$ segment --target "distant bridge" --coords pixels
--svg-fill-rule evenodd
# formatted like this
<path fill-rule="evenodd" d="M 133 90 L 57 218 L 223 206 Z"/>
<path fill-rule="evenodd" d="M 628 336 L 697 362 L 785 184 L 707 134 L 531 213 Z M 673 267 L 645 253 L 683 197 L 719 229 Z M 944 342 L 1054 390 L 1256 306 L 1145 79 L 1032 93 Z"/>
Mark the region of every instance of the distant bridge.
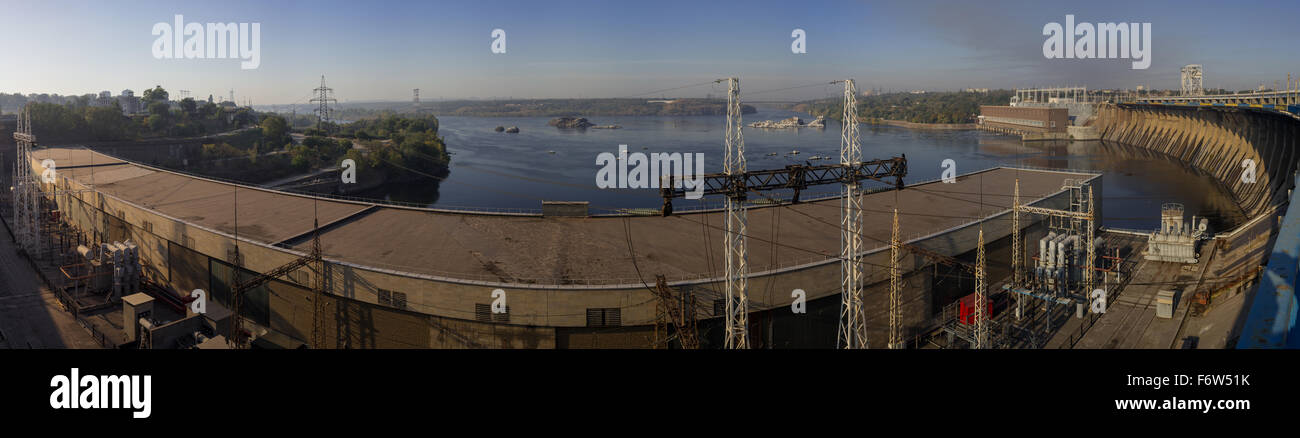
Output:
<path fill-rule="evenodd" d="M 1292 90 L 1288 91 L 1277 91 L 1236 94 L 1174 97 L 1143 97 L 1134 99 L 1132 103 L 1167 105 L 1230 107 L 1264 109 L 1288 113 L 1294 116 L 1300 115 L 1300 91 Z"/>

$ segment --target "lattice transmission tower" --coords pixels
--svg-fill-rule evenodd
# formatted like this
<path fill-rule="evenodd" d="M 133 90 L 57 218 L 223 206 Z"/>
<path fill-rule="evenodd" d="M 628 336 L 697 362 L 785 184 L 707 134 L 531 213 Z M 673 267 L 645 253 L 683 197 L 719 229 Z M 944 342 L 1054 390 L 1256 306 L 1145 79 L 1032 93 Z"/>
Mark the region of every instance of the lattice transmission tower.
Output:
<path fill-rule="evenodd" d="M 861 191 L 856 173 L 850 172 L 846 173 L 842 185 L 841 210 L 841 306 L 837 345 L 841 348 L 856 349 L 868 347 L 862 293 L 864 278 L 861 260 L 863 247 L 862 232 Z M 862 162 L 862 157 L 857 119 L 856 98 L 856 87 L 853 78 L 831 83 L 844 83 L 843 119 L 841 134 L 841 165 L 852 166 Z"/>
<path fill-rule="evenodd" d="M 900 229 L 898 219 L 898 211 L 895 207 L 892 226 L 891 251 L 890 278 L 890 314 L 889 341 L 888 348 L 893 349 L 899 349 L 903 348 L 901 336 L 901 291 L 902 285 L 899 265 L 902 245 Z"/>
<path fill-rule="evenodd" d="M 726 204 L 725 262 L 726 276 L 726 325 L 724 347 L 730 349 L 745 349 L 749 348 L 747 332 L 748 301 L 747 290 L 747 216 L 744 204 L 746 197 L 744 188 L 740 187 L 728 194 Z M 747 171 L 742 130 L 741 104 L 738 77 L 715 80 L 728 83 L 728 97 L 727 126 L 725 132 L 725 141 L 724 172 L 729 175 L 741 175 Z"/>
<path fill-rule="evenodd" d="M 25 109 L 18 116 L 16 129 L 13 135 L 16 143 L 15 164 L 13 175 L 13 199 L 15 236 L 20 247 L 31 256 L 36 256 L 39 252 L 40 239 L 39 234 L 38 205 L 40 197 L 39 177 L 33 173 L 31 163 L 31 151 L 37 140 L 32 131 L 30 112 Z"/>
<path fill-rule="evenodd" d="M 317 103 L 318 107 L 316 111 L 318 118 L 317 129 L 324 129 L 325 125 L 331 121 L 332 111 L 330 107 L 330 103 L 337 104 L 337 100 L 333 97 L 333 89 L 326 86 L 323 74 L 321 77 L 321 85 L 313 90 L 317 96 L 309 101 L 312 103 Z"/>
<path fill-rule="evenodd" d="M 987 312 L 987 298 L 986 261 L 983 229 L 981 229 L 978 236 L 976 270 L 975 274 L 976 286 L 974 304 L 974 312 L 975 326 L 972 348 L 979 349 L 992 347 L 988 343 L 989 329 L 986 321 L 989 316 Z"/>

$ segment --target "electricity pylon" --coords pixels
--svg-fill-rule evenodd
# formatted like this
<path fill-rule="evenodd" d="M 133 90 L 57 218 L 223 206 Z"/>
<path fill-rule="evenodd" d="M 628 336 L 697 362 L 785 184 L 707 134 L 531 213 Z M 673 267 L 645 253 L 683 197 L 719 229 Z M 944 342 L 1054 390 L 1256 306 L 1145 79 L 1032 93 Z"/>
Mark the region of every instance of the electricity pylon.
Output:
<path fill-rule="evenodd" d="M 854 349 L 868 347 L 865 322 L 865 314 L 862 297 L 863 279 L 861 256 L 863 246 L 862 237 L 861 197 L 858 179 L 854 173 L 847 173 L 842 184 L 841 211 L 841 306 L 837 345 L 841 348 Z M 862 159 L 857 119 L 855 82 L 852 78 L 831 83 L 844 82 L 841 140 L 841 164 L 848 166 L 859 164 Z"/>
<path fill-rule="evenodd" d="M 1013 287 L 1022 287 L 1022 258 L 1023 250 L 1021 246 L 1019 218 L 1020 207 L 1019 184 L 1019 179 L 1016 178 L 1013 196 L 1012 221 L 1013 219 L 1012 242 L 1012 259 Z M 1016 297 L 1016 319 L 1019 320 L 1023 314 L 1023 301 L 1020 297 Z"/>
<path fill-rule="evenodd" d="M 986 261 L 983 229 L 980 229 L 978 237 L 978 243 L 975 279 L 976 279 L 976 287 L 974 305 L 975 332 L 973 338 L 973 348 L 977 349 L 988 348 L 988 328 L 986 322 L 987 315 L 986 278 Z"/>
<path fill-rule="evenodd" d="M 748 349 L 747 322 L 748 305 L 747 288 L 747 244 L 746 239 L 747 217 L 744 205 L 746 194 L 743 187 L 738 187 L 727 196 L 726 207 L 725 264 L 726 272 L 726 322 L 724 347 L 730 349 Z M 728 104 L 725 140 L 724 172 L 730 176 L 744 174 L 747 169 L 743 142 L 739 79 L 734 77 L 714 81 L 728 83 Z"/>
<path fill-rule="evenodd" d="M 895 208 L 893 217 L 891 245 L 890 283 L 891 287 L 890 296 L 890 318 L 889 349 L 899 349 L 903 348 L 901 337 L 901 300 L 900 294 L 901 284 L 900 267 L 901 239 L 897 208 Z"/>
<path fill-rule="evenodd" d="M 35 257 L 39 251 L 38 246 L 40 244 L 38 212 L 39 193 L 38 178 L 32 171 L 31 161 L 31 151 L 36 141 L 36 137 L 32 132 L 30 113 L 26 108 L 17 118 L 17 126 L 13 136 L 16 143 L 15 166 L 13 174 L 13 198 L 15 233 L 19 246 L 31 256 Z"/>
<path fill-rule="evenodd" d="M 308 101 L 314 103 L 318 103 L 318 107 L 316 111 L 318 116 L 318 120 L 317 129 L 324 129 L 324 125 L 331 120 L 332 112 L 329 106 L 330 102 L 337 103 L 337 100 L 332 97 L 333 89 L 326 86 L 324 77 L 322 74 L 320 87 L 313 90 L 318 96 Z"/>

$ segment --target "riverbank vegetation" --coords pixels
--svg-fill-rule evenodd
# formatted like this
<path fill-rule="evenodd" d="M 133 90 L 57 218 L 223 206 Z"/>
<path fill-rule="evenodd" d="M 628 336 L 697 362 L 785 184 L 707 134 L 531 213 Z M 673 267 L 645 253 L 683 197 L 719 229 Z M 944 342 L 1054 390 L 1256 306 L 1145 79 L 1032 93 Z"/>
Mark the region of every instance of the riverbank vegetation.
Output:
<path fill-rule="evenodd" d="M 66 99 L 63 103 L 55 103 L 34 101 L 24 104 L 31 116 L 34 134 L 46 144 L 62 142 L 95 142 L 126 141 L 170 137 L 191 137 L 215 134 L 255 124 L 258 120 L 255 112 L 248 108 L 237 108 L 232 104 L 220 105 L 206 101 L 200 102 L 190 97 L 172 102 L 167 91 L 159 86 L 144 91 L 140 99 L 141 113 L 126 115 L 117 100 L 103 103 L 83 98 Z"/>
<path fill-rule="evenodd" d="M 896 93 L 859 97 L 858 117 L 865 122 L 882 121 L 886 120 L 933 124 L 962 124 L 975 122 L 981 105 L 1007 105 L 1013 93 L 1011 90 L 993 90 L 986 93 L 968 92 L 930 92 L 921 94 L 903 93 Z M 842 100 L 837 98 L 815 101 L 807 104 L 807 110 L 810 114 L 823 116 L 838 120 L 842 119 Z"/>
<path fill-rule="evenodd" d="M 573 117 L 726 115 L 726 99 L 680 98 L 676 99 L 638 98 L 602 98 L 598 99 L 532 99 L 510 100 L 466 100 L 422 102 L 417 107 L 408 102 L 399 103 L 391 102 L 354 103 L 339 113 L 341 118 L 357 120 L 385 112 L 412 113 L 429 113 L 444 116 L 501 117 Z M 755 107 L 743 104 L 742 113 L 755 113 Z"/>

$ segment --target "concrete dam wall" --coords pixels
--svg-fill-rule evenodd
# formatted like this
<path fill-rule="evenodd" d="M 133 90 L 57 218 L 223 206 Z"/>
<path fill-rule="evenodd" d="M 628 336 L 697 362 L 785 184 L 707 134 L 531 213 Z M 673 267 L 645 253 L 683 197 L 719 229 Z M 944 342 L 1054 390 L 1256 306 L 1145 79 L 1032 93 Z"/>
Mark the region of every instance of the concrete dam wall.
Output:
<path fill-rule="evenodd" d="M 1286 114 L 1260 110 L 1214 107 L 1182 107 L 1143 105 L 1101 105 L 1094 123 L 1103 140 L 1156 151 L 1186 163 L 1215 177 L 1232 195 L 1237 203 L 1250 218 L 1263 213 L 1271 206 L 1285 201 L 1299 158 L 1300 120 Z M 1245 182 L 1246 160 L 1254 161 L 1255 182 Z"/>

